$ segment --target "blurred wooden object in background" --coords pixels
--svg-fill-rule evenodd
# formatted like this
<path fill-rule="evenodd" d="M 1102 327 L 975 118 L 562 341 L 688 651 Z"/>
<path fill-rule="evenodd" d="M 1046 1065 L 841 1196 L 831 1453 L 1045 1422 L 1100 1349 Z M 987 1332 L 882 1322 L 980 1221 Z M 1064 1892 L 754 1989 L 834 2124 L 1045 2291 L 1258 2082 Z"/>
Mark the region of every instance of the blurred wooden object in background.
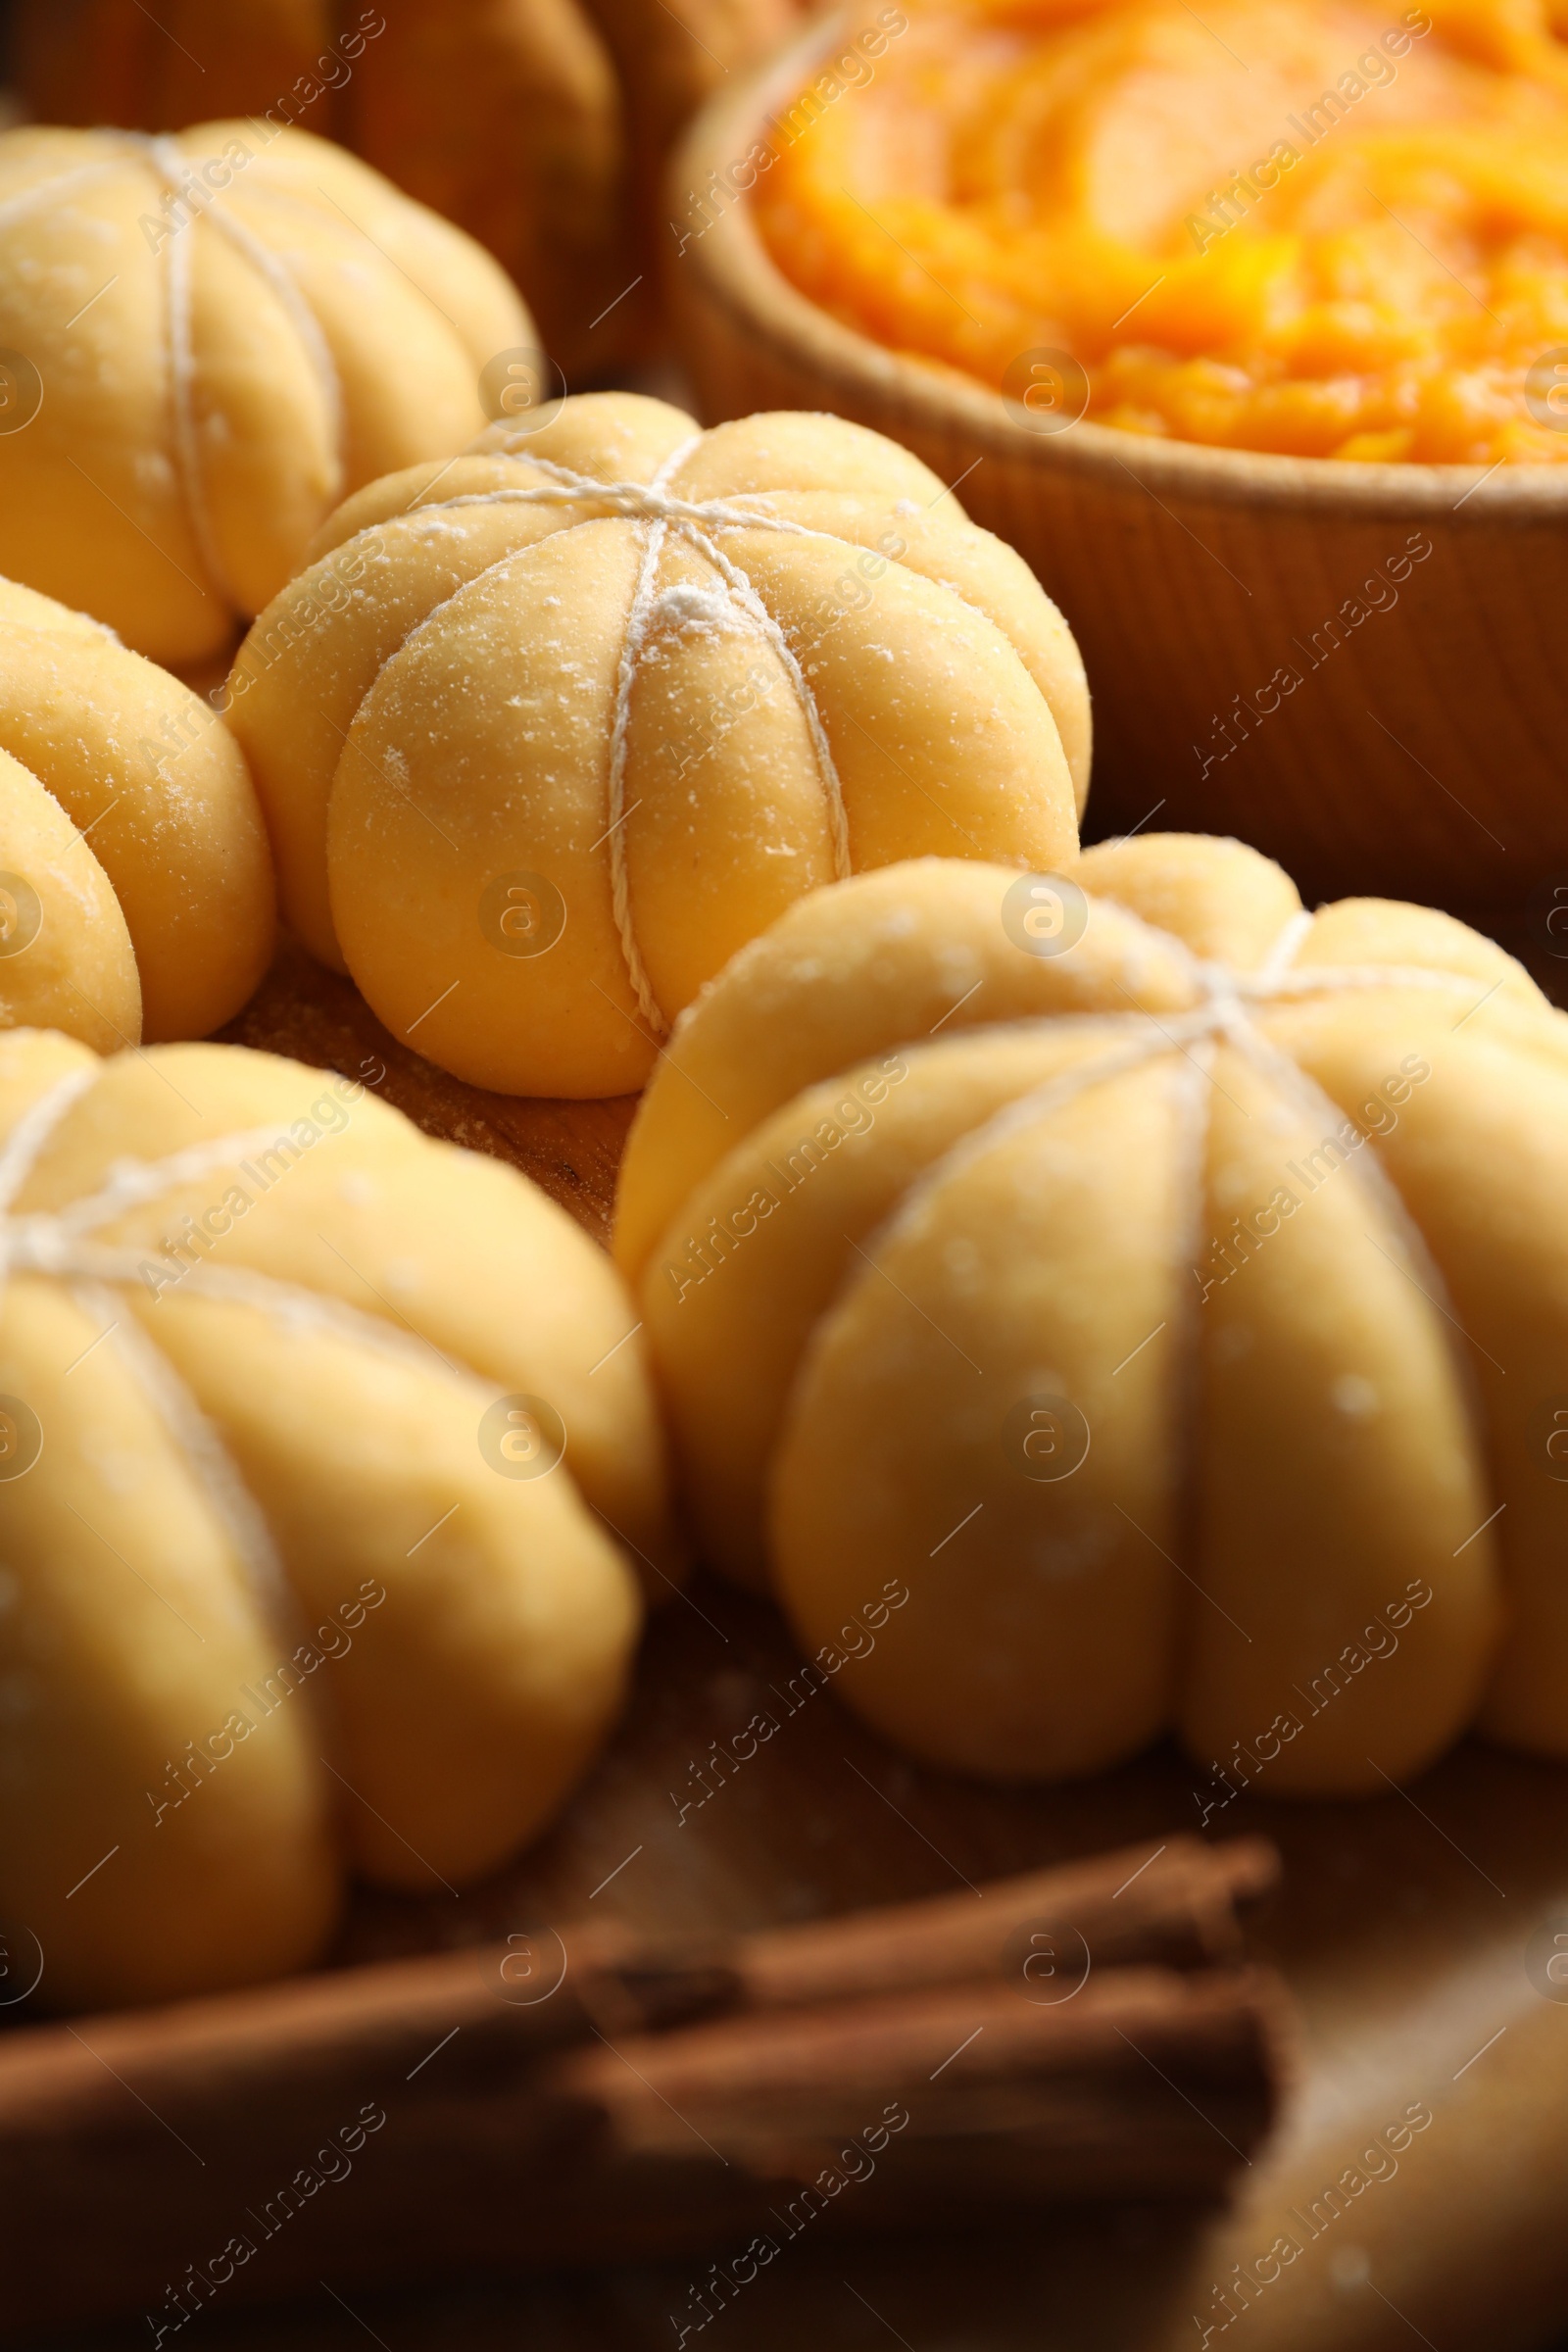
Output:
<path fill-rule="evenodd" d="M 1012 543 L 1064 612 L 1082 650 L 1095 701 L 1095 768 L 1085 826 L 1088 841 L 1141 827 L 1234 834 L 1282 862 L 1307 900 L 1357 893 L 1522 914 L 1535 893 L 1568 882 L 1568 670 L 1559 655 L 1560 617 L 1568 602 L 1568 465 L 1479 466 L 1349 463 L 1215 447 L 1107 427 L 1084 416 L 1066 353 L 1020 352 L 1022 392 L 1009 397 L 955 369 L 880 345 L 814 305 L 787 279 L 762 242 L 749 202 L 729 186 L 699 215 L 687 192 L 710 189 L 757 145 L 788 145 L 810 116 L 799 93 L 870 12 L 858 0 L 715 95 L 672 158 L 667 202 L 691 232 L 666 270 L 674 337 L 707 425 L 771 409 L 826 410 L 903 442 L 953 487 L 970 518 Z"/>

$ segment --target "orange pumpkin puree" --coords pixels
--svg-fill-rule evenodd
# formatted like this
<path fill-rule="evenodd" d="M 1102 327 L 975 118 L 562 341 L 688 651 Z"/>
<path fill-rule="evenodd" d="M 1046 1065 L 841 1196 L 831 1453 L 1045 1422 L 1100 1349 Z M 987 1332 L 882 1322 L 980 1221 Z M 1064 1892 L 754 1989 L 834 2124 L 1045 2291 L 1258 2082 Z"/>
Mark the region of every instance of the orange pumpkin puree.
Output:
<path fill-rule="evenodd" d="M 1231 447 L 1355 460 L 1479 465 L 1568 462 L 1568 0 L 928 0 L 863 83 L 836 94 L 819 79 L 781 118 L 785 135 L 754 197 L 764 241 L 786 275 L 817 304 L 884 345 L 954 368 L 1010 394 L 1017 417 L 1055 429 L 1081 415 L 1133 431 Z"/>

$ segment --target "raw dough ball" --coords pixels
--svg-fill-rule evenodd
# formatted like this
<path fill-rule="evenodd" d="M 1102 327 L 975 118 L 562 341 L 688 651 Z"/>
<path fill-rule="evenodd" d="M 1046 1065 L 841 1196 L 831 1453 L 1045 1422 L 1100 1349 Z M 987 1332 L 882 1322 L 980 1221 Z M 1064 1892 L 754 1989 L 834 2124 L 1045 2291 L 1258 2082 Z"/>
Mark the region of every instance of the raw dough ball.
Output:
<path fill-rule="evenodd" d="M 211 1033 L 241 1007 L 268 969 L 275 929 L 271 858 L 243 756 L 210 706 L 154 663 L 124 649 L 104 626 L 32 591 L 0 579 L 0 1026 L 58 1027 L 99 1051 Z"/>
<path fill-rule="evenodd" d="M 99 616 L 137 649 L 167 662 L 195 663 L 227 651 L 238 619 L 256 613 L 299 566 L 314 531 L 346 490 L 419 459 L 450 456 L 483 425 L 478 375 L 494 356 L 535 340 L 525 312 L 503 273 L 480 248 L 334 145 L 264 121 L 207 122 L 172 138 L 30 126 L 0 133 L 0 570 Z"/>
<path fill-rule="evenodd" d="M 1426 1765 L 1471 1722 L 1535 1752 L 1568 1757 L 1568 1024 L 1501 950 L 1439 912 L 1354 900 L 1307 915 L 1281 870 L 1237 843 L 1169 835 L 1089 851 L 1068 879 L 929 860 L 858 878 L 804 902 L 739 956 L 682 1021 L 638 1113 L 622 1173 L 616 1254 L 637 1291 L 705 1549 L 748 1583 L 770 1577 L 803 1642 L 849 1701 L 920 1756 L 1001 1778 L 1069 1776 L 1115 1764 L 1169 1728 L 1216 1778 L 1211 1803 L 1254 1778 L 1265 1793 L 1372 1791 Z"/>
<path fill-rule="evenodd" d="M 628 394 L 573 398 L 530 435 L 496 426 L 472 456 L 372 484 L 324 527 L 314 564 L 258 620 L 230 677 L 230 719 L 250 758 L 271 833 L 286 921 L 318 957 L 351 973 L 383 1021 L 460 1078 L 503 1091 L 585 1098 L 641 1086 L 674 1018 L 732 953 L 816 885 L 921 852 L 1048 864 L 1072 857 L 1089 763 L 1089 710 L 1082 665 L 1067 626 L 1015 553 L 973 525 L 916 458 L 864 428 L 823 416 L 761 415 L 701 434 L 678 410 Z"/>
<path fill-rule="evenodd" d="M 57 2007 L 159 1998 L 269 1976 L 312 1960 L 329 1936 L 349 1867 L 381 1885 L 420 1891 L 478 1880 L 550 1821 L 605 1737 L 620 1705 L 641 1616 L 637 1581 L 609 1524 L 651 1560 L 669 1559 L 661 1441 L 628 1299 L 612 1268 L 564 1212 L 505 1165 L 429 1140 L 355 1082 L 235 1048 L 185 1045 L 100 1061 L 59 1034 L 20 1030 L 0 1039 L 0 1149 L 5 1152 L 10 1278 L 0 1309 L 0 1917 L 42 1944 L 45 1999 Z"/>
<path fill-rule="evenodd" d="M 14 0 L 14 79 L 37 120 L 170 129 L 217 113 L 270 112 L 334 137 L 486 245 L 522 287 L 550 352 L 571 377 L 621 368 L 658 325 L 660 273 L 673 243 L 662 185 L 669 153 L 683 124 L 726 78 L 777 46 L 807 10 L 788 0 L 397 0 L 394 8 L 345 7 L 340 0 L 164 0 L 150 13 L 139 0 Z M 681 210 L 693 229 L 706 216 Z"/>

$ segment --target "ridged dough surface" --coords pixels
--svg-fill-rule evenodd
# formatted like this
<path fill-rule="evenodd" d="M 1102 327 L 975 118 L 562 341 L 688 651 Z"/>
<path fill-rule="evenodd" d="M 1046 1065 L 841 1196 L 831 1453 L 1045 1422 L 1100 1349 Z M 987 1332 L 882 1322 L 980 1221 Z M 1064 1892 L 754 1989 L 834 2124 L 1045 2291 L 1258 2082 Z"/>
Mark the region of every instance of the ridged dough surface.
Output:
<path fill-rule="evenodd" d="M 140 1040 L 142 1001 L 134 951 L 121 906 L 103 866 L 57 801 L 22 762 L 0 752 L 0 1027 L 56 1027 L 101 1053 Z"/>
<path fill-rule="evenodd" d="M 331 1930 L 348 1869 L 391 1887 L 435 1891 L 481 1878 L 548 1823 L 603 1740 L 620 1705 L 642 1614 L 634 1553 L 662 1577 L 679 1566 L 666 1509 L 662 1441 L 630 1302 L 611 1265 L 564 1213 L 514 1170 L 428 1140 L 358 1083 L 237 1048 L 178 1046 L 103 1060 L 58 1034 L 22 1029 L 0 1039 L 0 1175 L 12 1270 L 0 1306 L 0 1912 L 42 1945 L 45 1999 L 57 2007 L 166 1997 L 277 1974 L 313 1959 Z"/>
<path fill-rule="evenodd" d="M 1089 695 L 1071 631 L 1013 553 L 969 523 L 942 483 L 908 453 L 863 428 L 824 416 L 760 415 L 702 434 L 680 411 L 629 394 L 572 398 L 529 434 L 497 425 L 457 464 L 407 470 L 353 496 L 318 537 L 315 562 L 259 617 L 229 678 L 228 714 L 257 779 L 275 851 L 285 919 L 317 956 L 352 975 L 385 1023 L 458 1077 L 501 1091 L 584 1098 L 641 1086 L 677 1015 L 725 962 L 800 898 L 833 879 L 926 853 L 1054 866 L 1073 857 L 1090 761 Z"/>
<path fill-rule="evenodd" d="M 683 1019 L 633 1125 L 617 1199 L 616 1254 L 640 1300 L 693 1519 L 708 1556 L 781 1599 L 809 1657 L 834 1657 L 834 1687 L 892 1739 L 929 1760 L 1003 1779 L 1058 1778 L 1103 1769 L 1171 1732 L 1202 1768 L 1276 1794 L 1371 1792 L 1422 1769 L 1470 1724 L 1542 1755 L 1568 1756 L 1568 1022 L 1499 948 L 1442 913 L 1354 900 L 1306 913 L 1283 872 L 1237 842 L 1152 835 L 1087 852 L 1066 878 L 941 859 L 889 867 L 807 899 L 739 956 Z M 867 1645 L 850 1630 L 861 1606 L 902 1584 L 907 1594 Z"/>
<path fill-rule="evenodd" d="M 271 960 L 276 900 L 268 840 L 243 755 L 209 704 L 87 616 L 12 581 L 0 579 L 0 859 L 10 906 L 19 877 L 35 900 L 0 933 L 0 1022 L 58 1026 L 106 1054 L 127 1044 L 203 1037 L 225 1022 L 252 995 Z"/>
<path fill-rule="evenodd" d="M 526 313 L 505 275 L 478 246 L 332 143 L 262 120 L 208 122 L 157 140 L 126 131 L 22 128 L 0 133 L 0 348 L 23 357 L 17 398 L 35 413 L 0 437 L 0 569 L 113 625 L 128 644 L 164 662 L 194 664 L 225 653 L 239 621 L 257 612 L 299 566 L 314 530 L 345 492 L 391 468 L 453 454 L 484 424 L 477 379 L 492 357 L 535 340 Z"/>

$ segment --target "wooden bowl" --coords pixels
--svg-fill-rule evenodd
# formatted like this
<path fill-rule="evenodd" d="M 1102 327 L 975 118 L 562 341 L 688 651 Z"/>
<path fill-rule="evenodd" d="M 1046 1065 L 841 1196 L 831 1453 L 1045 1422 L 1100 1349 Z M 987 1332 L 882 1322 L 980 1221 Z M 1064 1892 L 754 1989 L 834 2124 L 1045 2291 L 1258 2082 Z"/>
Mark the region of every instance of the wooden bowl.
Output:
<path fill-rule="evenodd" d="M 683 247 L 668 275 L 677 341 L 709 422 L 771 407 L 833 411 L 906 444 L 957 490 L 970 516 L 1017 546 L 1074 626 L 1096 697 L 1097 746 L 1089 830 L 1097 838 L 1140 824 L 1237 834 L 1279 859 L 1309 894 L 1377 893 L 1468 907 L 1519 907 L 1568 874 L 1568 672 L 1560 638 L 1568 601 L 1568 466 L 1469 467 L 1355 464 L 1215 449 L 1110 429 L 1045 407 L 1034 428 L 1019 404 L 943 367 L 882 348 L 810 303 L 785 279 L 762 245 L 747 199 L 739 195 Z M 847 13 L 824 20 L 699 116 L 673 165 L 666 207 L 676 229 L 702 228 L 692 192 L 714 189 L 759 141 L 784 136 L 771 122 L 858 20 Z"/>

